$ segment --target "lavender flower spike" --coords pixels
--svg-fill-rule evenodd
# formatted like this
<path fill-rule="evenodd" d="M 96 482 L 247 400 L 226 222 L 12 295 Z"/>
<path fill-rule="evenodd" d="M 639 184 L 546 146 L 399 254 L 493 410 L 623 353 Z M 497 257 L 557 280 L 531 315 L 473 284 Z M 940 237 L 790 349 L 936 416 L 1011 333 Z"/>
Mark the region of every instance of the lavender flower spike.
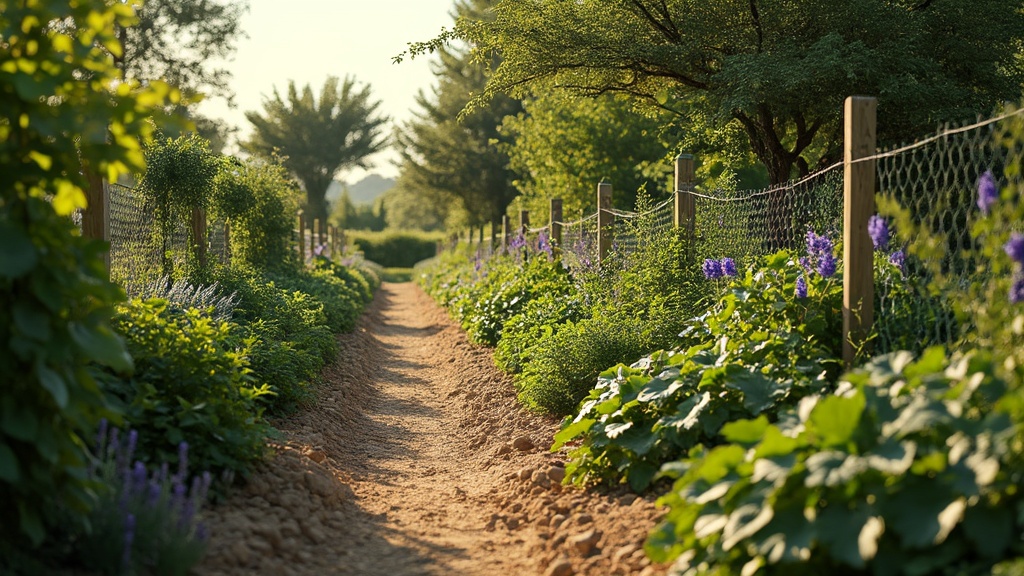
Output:
<path fill-rule="evenodd" d="M 885 219 L 877 215 L 872 215 L 869 219 L 867 229 L 875 250 L 884 251 L 888 248 L 889 234 L 888 224 Z"/>
<path fill-rule="evenodd" d="M 900 271 L 905 273 L 905 265 L 906 253 L 901 249 L 892 253 L 889 257 L 889 262 L 900 270 Z"/>
<path fill-rule="evenodd" d="M 979 182 L 977 204 L 980 210 L 986 215 L 988 214 L 990 209 L 998 200 L 999 192 L 993 174 L 990 169 L 982 175 Z"/>
<path fill-rule="evenodd" d="M 713 259 L 706 259 L 702 266 L 702 270 L 706 278 L 711 279 L 717 279 L 722 277 L 724 273 L 721 262 Z"/>
<path fill-rule="evenodd" d="M 1004 249 L 1007 255 L 1009 255 L 1011 259 L 1020 264 L 1024 265 L 1024 234 L 1017 232 L 1012 232 L 1010 240 L 1004 245 Z"/>
<path fill-rule="evenodd" d="M 1014 304 L 1024 302 L 1024 276 L 1019 276 L 1011 286 L 1009 294 L 1009 301 Z"/>

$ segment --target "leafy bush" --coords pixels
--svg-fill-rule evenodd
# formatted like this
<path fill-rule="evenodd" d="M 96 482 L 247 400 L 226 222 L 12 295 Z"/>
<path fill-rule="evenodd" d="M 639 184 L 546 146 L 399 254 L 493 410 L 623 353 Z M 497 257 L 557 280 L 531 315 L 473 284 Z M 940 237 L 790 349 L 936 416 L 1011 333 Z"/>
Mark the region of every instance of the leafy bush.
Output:
<path fill-rule="evenodd" d="M 230 470 L 245 473 L 249 465 L 262 457 L 265 449 L 264 439 L 270 428 L 260 419 L 263 408 L 258 399 L 271 393 L 269 385 L 253 385 L 248 362 L 249 348 L 232 333 L 238 327 L 228 322 L 215 320 L 196 309 L 172 311 L 165 300 L 153 299 L 144 301 L 136 299 L 120 307 L 115 318 L 115 328 L 126 340 L 128 349 L 137 367 L 132 377 L 111 380 L 110 392 L 124 404 L 125 421 L 138 433 L 139 458 L 148 463 L 178 462 L 178 445 L 188 442 L 194 464 L 199 468 L 213 471 Z"/>
<path fill-rule="evenodd" d="M 438 242 L 444 239 L 443 233 L 431 233 L 416 231 L 390 231 L 378 232 L 356 231 L 345 231 L 349 241 L 357 250 L 362 251 L 364 258 L 387 268 L 411 268 L 417 263 L 428 258 L 435 256 Z"/>
<path fill-rule="evenodd" d="M 100 244 L 84 240 L 67 217 L 86 204 L 85 188 L 103 174 L 112 179 L 141 165 L 140 140 L 151 135 L 150 117 L 176 95 L 160 82 L 142 88 L 124 82 L 103 46 L 116 47 L 118 30 L 133 23 L 131 6 L 88 0 L 73 3 L 57 0 L 41 0 L 31 3 L 5 3 L 0 13 L 0 86 L 0 214 L 0 372 L 5 380 L 0 392 L 0 522 L 0 565 L 6 566 L 12 551 L 22 552 L 40 544 L 59 519 L 60 508 L 77 511 L 71 523 L 80 523 L 92 505 L 92 484 L 85 475 L 86 443 L 81 439 L 92 434 L 100 416 L 115 417 L 87 366 L 94 362 L 129 371 L 132 363 L 108 324 L 113 302 L 121 298 L 117 289 L 106 280 Z"/>
<path fill-rule="evenodd" d="M 327 326 L 335 333 L 352 331 L 363 308 L 363 296 L 357 288 L 336 275 L 330 268 L 319 266 L 312 269 L 278 270 L 268 275 L 277 285 L 285 289 L 305 293 L 321 303 Z"/>
<path fill-rule="evenodd" d="M 680 457 L 695 445 L 717 443 L 720 426 L 735 419 L 766 414 L 773 417 L 780 408 L 827 387 L 837 374 L 840 344 L 835 335 L 841 322 L 842 287 L 835 277 L 807 274 L 796 258 L 782 251 L 728 283 L 728 291 L 708 313 L 688 320 L 681 334 L 682 344 L 672 352 L 655 352 L 630 367 L 620 365 L 604 372 L 574 418 L 566 420 L 556 438 L 555 450 L 568 441 L 581 440 L 582 444 L 571 451 L 566 478 L 578 484 L 627 481 L 635 491 L 645 490 L 662 463 Z M 801 298 L 793 297 L 799 280 L 809 285 Z"/>
<path fill-rule="evenodd" d="M 991 409 L 1007 391 L 1007 382 L 996 376 L 992 357 L 978 352 L 947 358 L 941 348 L 932 348 L 916 361 L 906 351 L 883 357 L 848 375 L 836 395 L 810 399 L 773 426 L 766 417 L 729 423 L 721 431 L 729 443 L 708 451 L 696 450 L 690 458 L 665 468 L 669 475 L 678 477 L 673 490 L 659 501 L 671 509 L 647 545 L 655 560 L 676 560 L 674 572 L 688 574 L 798 574 L 851 573 L 894 574 L 981 574 L 1019 543 L 1024 505 L 1017 487 L 1019 468 L 1010 445 L 1016 429 L 1005 411 Z"/>
<path fill-rule="evenodd" d="M 584 313 L 583 303 L 574 286 L 569 284 L 564 292 L 545 292 L 538 295 L 527 303 L 521 312 L 510 317 L 502 326 L 502 335 L 495 349 L 494 357 L 498 367 L 509 373 L 516 374 L 522 372 L 526 366 L 532 363 L 532 349 L 539 341 L 553 336 L 563 325 L 581 320 Z"/>

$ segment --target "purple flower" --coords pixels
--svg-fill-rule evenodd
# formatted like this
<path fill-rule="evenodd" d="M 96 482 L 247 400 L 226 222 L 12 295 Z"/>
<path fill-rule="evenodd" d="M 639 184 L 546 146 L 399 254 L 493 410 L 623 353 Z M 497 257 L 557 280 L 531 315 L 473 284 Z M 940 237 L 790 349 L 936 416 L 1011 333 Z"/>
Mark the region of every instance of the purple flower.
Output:
<path fill-rule="evenodd" d="M 807 297 L 808 287 L 805 279 L 802 273 L 797 279 L 795 285 L 795 298 L 802 299 Z"/>
<path fill-rule="evenodd" d="M 906 253 L 901 249 L 894 252 L 890 255 L 888 260 L 891 264 L 897 268 L 902 272 L 905 272 L 905 267 Z"/>
<path fill-rule="evenodd" d="M 825 278 L 828 278 L 834 275 L 836 271 L 837 263 L 836 259 L 830 252 L 821 256 L 818 263 L 817 270 L 820 275 Z"/>
<path fill-rule="evenodd" d="M 99 423 L 99 429 L 97 435 L 97 445 L 99 454 L 101 457 L 105 448 L 108 430 L 108 422 L 106 418 L 102 418 Z"/>
<path fill-rule="evenodd" d="M 127 573 L 131 563 L 131 553 L 135 534 L 136 520 L 134 514 L 128 513 L 125 518 L 123 540 L 123 546 L 122 566 Z"/>
<path fill-rule="evenodd" d="M 314 248 L 313 252 L 315 256 L 322 256 L 328 245 L 324 244 L 317 244 Z"/>
<path fill-rule="evenodd" d="M 738 272 L 734 261 L 732 258 L 726 257 L 721 260 L 721 268 L 724 276 L 731 277 L 737 276 Z"/>
<path fill-rule="evenodd" d="M 1011 286 L 1009 293 L 1009 301 L 1014 304 L 1024 302 L 1024 276 L 1019 276 Z"/>
<path fill-rule="evenodd" d="M 875 250 L 885 251 L 888 247 L 889 235 L 888 223 L 885 219 L 877 215 L 872 215 L 868 222 L 868 233 L 872 240 Z"/>
<path fill-rule="evenodd" d="M 981 177 L 978 186 L 978 194 L 977 205 L 982 212 L 987 215 L 991 207 L 998 201 L 999 193 L 991 170 L 984 173 Z"/>
<path fill-rule="evenodd" d="M 707 279 L 717 279 L 722 277 L 724 273 L 721 262 L 713 259 L 705 259 L 705 260 L 702 266 L 702 271 Z"/>
<path fill-rule="evenodd" d="M 811 262 L 809 257 L 803 256 L 805 257 L 800 257 L 798 261 L 801 268 L 809 273 L 812 271 L 812 267 Z"/>
<path fill-rule="evenodd" d="M 1007 255 L 1009 255 L 1011 259 L 1020 264 L 1024 264 L 1024 234 L 1013 232 L 1009 241 L 1005 244 L 1004 249 Z"/>

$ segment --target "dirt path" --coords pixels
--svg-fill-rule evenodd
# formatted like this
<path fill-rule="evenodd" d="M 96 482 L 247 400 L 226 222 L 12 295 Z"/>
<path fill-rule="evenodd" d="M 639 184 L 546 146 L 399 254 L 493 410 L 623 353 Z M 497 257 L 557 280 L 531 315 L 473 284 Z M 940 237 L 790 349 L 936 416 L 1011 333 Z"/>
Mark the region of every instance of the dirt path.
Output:
<path fill-rule="evenodd" d="M 598 494 L 560 487 L 563 456 L 547 452 L 558 421 L 524 412 L 516 402 L 510 380 L 494 367 L 490 350 L 470 344 L 462 331 L 414 284 L 385 284 L 354 334 L 340 336 L 340 362 L 328 369 L 316 403 L 276 425 L 284 437 L 274 444 L 278 454 L 254 473 L 245 486 L 208 514 L 212 537 L 210 551 L 197 571 L 201 575 L 251 574 L 296 575 L 487 575 L 656 574 L 664 571 L 649 565 L 639 548 L 658 515 L 651 501 L 624 493 Z"/>

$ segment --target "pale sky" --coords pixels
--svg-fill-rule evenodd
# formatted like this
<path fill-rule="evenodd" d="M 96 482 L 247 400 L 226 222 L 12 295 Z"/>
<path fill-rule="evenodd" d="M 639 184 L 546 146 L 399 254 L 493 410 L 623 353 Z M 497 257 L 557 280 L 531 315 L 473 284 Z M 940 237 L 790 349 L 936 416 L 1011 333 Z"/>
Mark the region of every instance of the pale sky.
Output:
<path fill-rule="evenodd" d="M 372 99 L 383 101 L 379 110 L 399 123 L 410 119 L 415 105 L 414 98 L 418 90 L 429 91 L 434 82 L 428 66 L 433 57 L 423 56 L 394 65 L 392 58 L 405 50 L 408 42 L 428 40 L 436 36 L 443 27 L 451 28 L 453 21 L 450 14 L 455 0 L 249 0 L 249 11 L 242 17 L 242 28 L 249 37 L 239 41 L 234 59 L 225 66 L 233 75 L 231 86 L 235 94 L 235 110 L 228 109 L 222 99 L 200 103 L 200 112 L 221 119 L 240 129 L 239 136 L 243 138 L 250 133 L 250 125 L 243 115 L 245 111 L 262 110 L 262 97 L 272 95 L 275 86 L 283 96 L 291 79 L 300 88 L 308 83 L 318 96 L 326 77 L 353 75 L 360 84 L 370 84 Z M 398 156 L 389 151 L 371 158 L 374 166 L 370 171 L 392 177 L 398 170 L 391 164 Z M 337 178 L 352 183 L 366 174 L 362 171 L 338 174 Z"/>

